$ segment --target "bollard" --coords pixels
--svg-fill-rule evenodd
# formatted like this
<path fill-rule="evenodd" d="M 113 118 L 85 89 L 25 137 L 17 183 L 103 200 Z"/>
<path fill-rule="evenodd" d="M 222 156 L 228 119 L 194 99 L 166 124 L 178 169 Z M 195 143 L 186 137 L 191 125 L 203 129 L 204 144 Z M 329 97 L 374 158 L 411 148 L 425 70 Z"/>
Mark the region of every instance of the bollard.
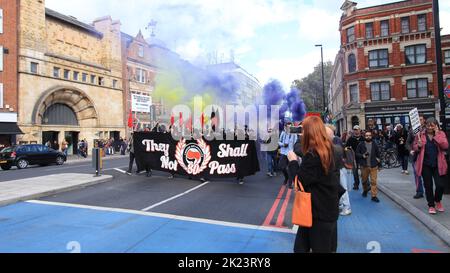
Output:
<path fill-rule="evenodd" d="M 100 148 L 93 148 L 92 151 L 92 166 L 95 170 L 96 174 L 95 173 L 95 177 L 97 177 L 101 176 L 100 172 L 103 167 L 103 162 L 101 150 Z"/>

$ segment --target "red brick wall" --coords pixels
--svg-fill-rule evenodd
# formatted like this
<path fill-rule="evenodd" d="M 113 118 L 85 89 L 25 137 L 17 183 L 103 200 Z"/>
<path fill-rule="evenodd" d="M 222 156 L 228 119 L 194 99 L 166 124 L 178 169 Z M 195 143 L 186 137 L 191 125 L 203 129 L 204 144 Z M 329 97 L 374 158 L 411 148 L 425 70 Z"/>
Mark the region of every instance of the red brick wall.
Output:
<path fill-rule="evenodd" d="M 3 9 L 3 32 L 0 36 L 0 45 L 1 45 L 10 52 L 7 54 L 3 54 L 3 72 L 0 72 L 0 83 L 3 83 L 3 106 L 8 105 L 16 112 L 18 111 L 17 107 L 18 103 L 17 99 L 18 83 L 18 75 L 17 71 L 18 59 L 17 55 L 18 53 L 17 27 L 18 21 L 18 0 L 0 0 L 0 8 Z M 9 109 L 0 108 L 0 112 L 9 112 Z"/>
<path fill-rule="evenodd" d="M 433 17 L 431 12 L 427 13 L 427 33 L 412 33 L 413 30 L 417 30 L 417 14 L 421 14 L 421 11 L 426 11 L 432 7 L 432 0 L 412 0 L 406 2 L 383 5 L 365 9 L 358 10 L 352 15 L 341 20 L 341 29 L 342 45 L 346 53 L 352 50 L 360 43 L 364 43 L 363 47 L 357 47 L 357 62 L 358 73 L 344 74 L 344 82 L 359 80 L 360 95 L 361 103 L 364 103 L 371 98 L 370 88 L 366 88 L 366 81 L 387 78 L 385 77 L 394 78 L 394 84 L 391 88 L 391 98 L 395 98 L 398 101 L 407 96 L 406 91 L 406 86 L 402 84 L 402 77 L 405 76 L 419 74 L 433 74 L 434 79 L 436 77 L 435 54 L 435 41 L 431 37 L 431 33 L 430 29 L 433 25 Z M 351 44 L 346 44 L 346 33 L 347 25 L 362 20 L 372 19 L 410 12 L 414 10 L 416 15 L 410 15 L 410 31 L 411 35 L 404 36 L 405 39 L 425 38 L 431 40 L 431 48 L 427 48 L 427 62 L 432 60 L 433 64 L 428 64 L 409 66 L 402 66 L 405 62 L 405 53 L 400 50 L 400 41 L 394 41 L 393 36 L 388 37 L 376 38 L 381 32 L 381 25 L 379 19 L 373 23 L 374 35 L 374 39 L 367 41 L 365 38 L 365 23 L 355 25 L 355 30 L 358 40 Z M 376 44 L 382 46 L 392 46 L 392 52 L 389 53 L 389 65 L 394 66 L 386 69 L 367 69 L 369 65 L 368 55 L 364 55 L 364 47 L 372 44 Z M 389 21 L 390 29 L 390 36 L 395 32 L 397 37 L 401 31 L 401 18 L 391 19 Z M 438 95 L 436 82 L 433 78 L 433 83 L 429 85 L 429 91 L 430 89 L 436 98 Z M 348 66 L 347 60 L 344 60 L 344 65 Z M 446 70 L 450 75 L 450 66 Z M 424 5 L 413 7 L 416 5 L 426 3 Z M 423 43 L 422 39 L 417 45 Z M 348 98 L 344 103 L 348 103 Z"/>

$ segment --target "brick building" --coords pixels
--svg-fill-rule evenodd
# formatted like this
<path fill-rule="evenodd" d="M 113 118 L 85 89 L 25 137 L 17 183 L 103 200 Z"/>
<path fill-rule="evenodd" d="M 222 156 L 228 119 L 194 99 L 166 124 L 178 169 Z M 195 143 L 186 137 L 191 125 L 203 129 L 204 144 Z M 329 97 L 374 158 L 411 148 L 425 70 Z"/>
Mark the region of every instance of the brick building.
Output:
<path fill-rule="evenodd" d="M 17 125 L 18 101 L 18 90 L 17 61 L 18 47 L 17 43 L 18 39 L 17 35 L 18 17 L 18 0 L 0 0 L 0 150 L 4 147 L 12 144 L 16 142 L 16 134 L 20 134 L 21 132 Z"/>
<path fill-rule="evenodd" d="M 96 20 L 91 25 L 79 21 L 75 18 L 45 8 L 45 0 L 20 0 L 19 39 L 19 112 L 18 123 L 24 134 L 18 138 L 18 143 L 44 143 L 48 141 L 57 141 L 61 143 L 64 138 L 69 142 L 69 154 L 77 153 L 77 142 L 82 139 L 86 139 L 90 148 L 94 146 L 94 140 L 116 138 L 126 134 L 123 119 L 122 63 L 120 22 L 107 17 Z"/>
<path fill-rule="evenodd" d="M 365 127 L 369 119 L 373 119 L 379 130 L 387 125 L 401 123 L 405 125 L 409 124 L 409 111 L 416 107 L 426 116 L 439 116 L 439 109 L 436 67 L 435 58 L 435 45 L 432 6 L 432 0 L 408 0 L 381 5 L 358 9 L 355 2 L 345 1 L 341 8 L 343 12 L 340 22 L 341 42 L 341 49 L 343 53 L 344 72 L 343 83 L 343 113 L 345 117 L 346 131 L 357 124 Z"/>
<path fill-rule="evenodd" d="M 450 85 L 450 35 L 443 35 L 441 40 L 442 44 L 443 62 L 443 73 L 445 85 L 446 86 Z"/>
<path fill-rule="evenodd" d="M 131 109 L 134 122 L 135 129 L 140 130 L 153 127 L 157 121 L 168 122 L 162 102 L 153 96 L 153 92 L 156 84 L 155 79 L 157 73 L 160 73 L 166 69 L 159 59 L 173 57 L 179 61 L 179 56 L 169 50 L 162 41 L 155 38 L 153 34 L 150 39 L 145 39 L 140 30 L 136 37 L 127 34 L 122 32 L 122 49 L 124 93 L 124 111 L 125 115 L 124 120 L 126 125 L 128 122 L 128 117 Z"/>

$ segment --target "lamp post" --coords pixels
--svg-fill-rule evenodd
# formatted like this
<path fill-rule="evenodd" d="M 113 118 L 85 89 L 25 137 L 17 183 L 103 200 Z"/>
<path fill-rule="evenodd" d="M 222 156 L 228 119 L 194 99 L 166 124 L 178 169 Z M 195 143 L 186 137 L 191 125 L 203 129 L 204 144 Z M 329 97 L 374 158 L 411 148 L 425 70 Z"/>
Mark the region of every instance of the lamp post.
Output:
<path fill-rule="evenodd" d="M 446 113 L 446 100 L 444 94 L 443 66 L 442 56 L 441 35 L 440 23 L 439 14 L 439 7 L 438 0 L 433 0 L 433 7 L 434 27 L 435 35 L 436 57 L 437 75 L 438 87 L 438 91 L 441 111 L 440 112 L 440 121 L 442 125 L 442 129 L 445 131 L 450 128 L 447 128 Z"/>
<path fill-rule="evenodd" d="M 314 46 L 322 48 L 321 49 L 321 60 L 322 78 L 322 83 L 323 91 L 322 89 L 323 95 L 323 112 L 325 115 L 326 109 L 326 105 L 325 88 L 325 80 L 324 69 L 323 52 L 323 46 L 320 44 Z"/>

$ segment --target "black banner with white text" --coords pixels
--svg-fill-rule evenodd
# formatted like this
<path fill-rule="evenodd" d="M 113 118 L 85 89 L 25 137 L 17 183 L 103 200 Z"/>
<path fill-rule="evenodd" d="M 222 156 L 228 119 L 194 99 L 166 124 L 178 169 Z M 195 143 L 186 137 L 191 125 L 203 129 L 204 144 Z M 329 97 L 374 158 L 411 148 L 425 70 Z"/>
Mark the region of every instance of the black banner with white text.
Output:
<path fill-rule="evenodd" d="M 255 141 L 236 140 L 232 141 L 218 140 L 208 141 L 204 139 L 192 140 L 187 141 L 183 139 L 179 141 L 174 140 L 170 134 L 164 133 L 152 133 L 140 132 L 134 134 L 134 148 L 137 166 L 139 170 L 146 170 L 147 168 L 185 176 L 212 177 L 241 177 L 250 176 L 260 171 Z"/>

